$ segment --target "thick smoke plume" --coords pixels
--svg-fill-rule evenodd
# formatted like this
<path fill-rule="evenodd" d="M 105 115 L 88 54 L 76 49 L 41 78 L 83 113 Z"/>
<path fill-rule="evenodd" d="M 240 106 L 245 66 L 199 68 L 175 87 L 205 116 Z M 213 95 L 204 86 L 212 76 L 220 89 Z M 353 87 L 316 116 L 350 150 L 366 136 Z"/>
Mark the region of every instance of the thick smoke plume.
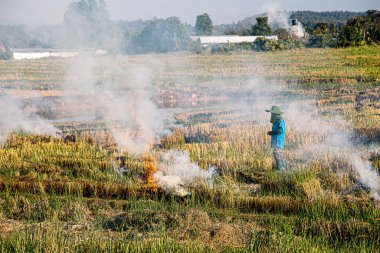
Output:
<path fill-rule="evenodd" d="M 281 28 L 282 28 L 290 32 L 291 36 L 298 38 L 300 38 L 304 37 L 305 33 L 305 31 L 303 27 L 301 22 L 298 22 L 298 24 L 294 26 L 290 24 L 290 15 L 291 13 L 282 9 L 280 5 L 277 3 L 269 3 L 264 6 L 264 11 L 267 13 L 268 17 L 268 22 L 273 29 L 274 30 Z"/>
<path fill-rule="evenodd" d="M 161 156 L 161 160 L 159 166 L 159 171 L 154 174 L 154 178 L 159 186 L 168 191 L 181 196 L 187 195 L 188 191 L 183 187 L 189 186 L 196 180 L 200 180 L 206 182 L 210 186 L 212 186 L 212 182 L 215 171 L 214 167 L 209 168 L 208 171 L 203 170 L 195 163 L 191 162 L 190 158 L 187 152 L 179 151 L 175 150 L 171 150 L 166 152 Z"/>
<path fill-rule="evenodd" d="M 269 3 L 264 6 L 264 11 L 267 13 L 268 17 L 268 22 L 274 29 L 282 28 L 288 30 L 290 29 L 289 18 L 290 20 L 290 13 L 286 11 L 284 11 L 278 3 Z"/>
<path fill-rule="evenodd" d="M 150 143 L 164 131 L 166 121 L 170 118 L 166 110 L 158 108 L 151 99 L 155 88 L 152 84 L 152 75 L 161 71 L 166 65 L 145 55 L 143 64 L 130 61 L 125 65 L 120 63 L 129 59 L 116 57 L 86 58 L 77 58 L 73 61 L 66 87 L 67 104 L 79 104 L 74 100 L 83 99 L 84 95 L 92 101 L 92 120 L 96 119 L 105 122 L 117 143 L 119 148 L 125 148 L 126 151 L 137 154 L 143 154 L 150 151 Z M 203 170 L 190 160 L 188 153 L 180 151 L 171 150 L 162 154 L 157 166 L 158 171 L 153 176 L 158 186 L 169 192 L 182 196 L 189 194 L 185 188 L 189 186 L 196 180 L 201 180 L 210 184 L 213 177 L 213 169 L 211 168 L 207 171 Z"/>
<path fill-rule="evenodd" d="M 161 64 L 156 62 L 151 61 L 147 58 L 147 63 L 143 64 L 129 62 L 127 57 L 123 57 L 119 58 L 115 56 L 113 57 L 79 57 L 73 60 L 65 87 L 66 91 L 67 104 L 78 104 L 83 97 L 89 99 L 91 108 L 90 112 L 83 112 L 82 117 L 89 116 L 92 121 L 96 120 L 104 122 L 111 133 L 119 147 L 132 153 L 139 154 L 143 153 L 149 145 L 148 144 L 157 137 L 164 127 L 164 122 L 167 117 L 166 112 L 157 108 L 151 99 L 155 88 L 153 87 L 151 78 L 153 71 L 159 71 Z M 127 64 L 123 66 L 122 61 L 124 65 L 127 59 Z"/>

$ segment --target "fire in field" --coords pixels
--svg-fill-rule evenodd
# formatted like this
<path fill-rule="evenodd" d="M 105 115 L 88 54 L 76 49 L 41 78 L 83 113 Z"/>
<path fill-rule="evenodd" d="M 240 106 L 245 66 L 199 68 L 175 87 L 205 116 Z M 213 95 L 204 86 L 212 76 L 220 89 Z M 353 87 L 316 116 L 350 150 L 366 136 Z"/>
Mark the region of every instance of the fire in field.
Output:
<path fill-rule="evenodd" d="M 2 218 L 1 223 L 2 247 L 13 245 L 21 249 L 30 245 L 39 245 L 58 252 L 61 246 L 71 250 L 132 248 L 138 250 L 160 249 L 181 250 L 188 248 L 195 251 L 231 249 L 252 250 L 283 250 L 294 248 L 303 250 L 358 249 L 373 250 L 379 241 L 379 149 L 379 87 L 369 81 L 357 81 L 356 75 L 364 72 L 378 80 L 379 72 L 371 72 L 368 67 L 355 65 L 359 57 L 369 65 L 380 64 L 374 54 L 379 52 L 378 46 L 353 49 L 300 50 L 295 52 L 261 53 L 223 55 L 172 55 L 80 58 L 70 59 L 50 59 L 1 62 L 1 111 L 2 147 L 0 151 Z M 269 109 L 273 103 L 281 107 L 287 130 L 284 152 L 286 170 L 277 172 L 270 145 L 270 136 L 266 134 L 271 128 Z M 348 76 L 339 77 L 348 73 L 346 65 L 352 66 Z"/>
<path fill-rule="evenodd" d="M 204 44 L 201 52 L 178 52 L 154 54 L 125 53 L 99 50 L 91 54 L 86 50 L 51 52 L 45 57 L 15 50 L 13 59 L 0 61 L 0 250 L 6 252 L 378 252 L 380 243 L 380 70 L 380 46 L 373 43 L 367 46 L 332 48 L 299 48 L 261 52 L 249 50 L 228 51 Z M 286 28 L 294 38 L 287 39 L 301 42 L 307 40 L 308 27 L 303 28 L 300 21 L 293 19 Z M 280 14 L 269 12 L 270 26 L 282 23 Z M 268 22 L 264 17 L 256 22 Z"/>

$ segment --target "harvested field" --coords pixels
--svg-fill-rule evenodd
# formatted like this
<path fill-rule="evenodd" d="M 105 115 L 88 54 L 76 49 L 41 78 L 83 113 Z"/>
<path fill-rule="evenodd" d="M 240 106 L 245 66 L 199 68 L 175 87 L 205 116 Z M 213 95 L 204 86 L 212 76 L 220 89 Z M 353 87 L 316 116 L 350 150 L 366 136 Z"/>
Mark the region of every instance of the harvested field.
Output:
<path fill-rule="evenodd" d="M 380 131 L 380 46 L 340 49 L 306 49 L 261 53 L 250 52 L 212 55 L 178 54 L 128 56 L 104 56 L 92 58 L 89 78 L 77 66 L 79 59 L 53 59 L 0 61 L 0 99 L 5 101 L 0 111 L 3 116 L 0 126 L 2 134 L 0 153 L 0 249 L 5 252 L 33 251 L 54 252 L 150 252 L 348 252 L 378 252 L 380 241 L 379 157 Z M 273 157 L 267 132 L 271 126 L 266 112 L 274 103 L 282 106 L 287 127 L 285 154 L 288 171 L 281 173 L 273 171 Z M 170 189 L 166 176 L 158 179 L 154 173 L 182 166 L 203 176 L 175 178 L 177 184 Z M 47 125 L 54 129 L 46 135 L 35 130 Z M 158 134 L 147 127 L 163 121 Z M 143 143 L 141 150 L 130 149 Z M 10 110 L 14 102 L 18 111 Z"/>

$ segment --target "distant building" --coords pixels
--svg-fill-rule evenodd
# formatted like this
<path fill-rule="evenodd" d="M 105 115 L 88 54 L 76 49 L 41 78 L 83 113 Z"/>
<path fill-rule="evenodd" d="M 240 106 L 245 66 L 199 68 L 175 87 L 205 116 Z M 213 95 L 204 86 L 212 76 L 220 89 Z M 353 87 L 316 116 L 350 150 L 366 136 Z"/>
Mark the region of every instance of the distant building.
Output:
<path fill-rule="evenodd" d="M 215 44 L 224 44 L 243 43 L 250 43 L 254 42 L 257 38 L 261 37 L 265 37 L 267 39 L 278 40 L 278 36 L 248 36 L 228 35 L 225 35 L 221 36 L 191 36 L 192 41 L 197 41 L 199 40 L 201 44 L 205 46 Z"/>
<path fill-rule="evenodd" d="M 89 55 L 102 56 L 107 54 L 108 52 L 106 50 L 98 49 L 90 49 L 92 48 L 78 50 L 72 49 L 74 50 L 68 49 L 53 49 L 31 48 L 14 48 L 13 51 L 13 57 L 15 60 L 34 59 L 38 59 L 52 57 L 66 58 L 75 57 L 81 55 Z"/>
<path fill-rule="evenodd" d="M 17 48 L 13 49 L 13 58 L 16 60 L 22 60 L 39 59 L 43 58 L 56 57 L 65 58 L 74 57 L 79 55 L 78 51 L 63 50 L 55 49 L 49 49 L 31 48 L 19 49 L 21 48 Z"/>

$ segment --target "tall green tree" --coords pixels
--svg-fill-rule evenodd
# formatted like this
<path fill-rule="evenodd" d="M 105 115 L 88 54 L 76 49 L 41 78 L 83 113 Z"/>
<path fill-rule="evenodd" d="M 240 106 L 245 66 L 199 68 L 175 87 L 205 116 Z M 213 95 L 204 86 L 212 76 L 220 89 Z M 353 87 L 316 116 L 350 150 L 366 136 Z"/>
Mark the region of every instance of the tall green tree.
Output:
<path fill-rule="evenodd" d="M 271 35 L 272 33 L 270 26 L 268 24 L 268 17 L 257 17 L 256 19 L 257 23 L 253 26 L 252 27 L 251 31 L 251 35 L 258 36 Z"/>
<path fill-rule="evenodd" d="M 104 0 L 79 0 L 81 1 L 72 2 L 65 13 L 63 26 L 66 37 L 73 46 L 104 46 L 109 37 L 108 29 L 109 27 L 109 14 Z"/>
<path fill-rule="evenodd" d="M 323 22 L 319 22 L 315 25 L 313 33 L 315 35 L 322 34 L 326 34 L 330 32 L 330 24 Z"/>
<path fill-rule="evenodd" d="M 276 29 L 273 33 L 273 34 L 279 37 L 277 38 L 280 40 L 288 40 L 290 37 L 289 33 L 286 29 L 282 28 L 280 28 Z"/>
<path fill-rule="evenodd" d="M 335 47 L 336 45 L 336 38 L 334 37 L 335 33 L 335 28 L 334 24 L 330 23 L 331 24 L 324 22 L 317 22 L 315 26 L 313 31 L 308 40 L 306 45 L 309 47 L 322 48 L 331 47 Z"/>
<path fill-rule="evenodd" d="M 380 42 L 380 11 L 376 10 L 368 10 L 366 13 L 368 17 L 369 17 L 371 21 L 368 31 L 370 35 L 372 40 L 375 42 Z"/>
<path fill-rule="evenodd" d="M 189 35 L 188 31 L 184 25 L 180 21 L 177 17 L 171 17 L 166 19 L 155 19 L 151 20 L 145 28 L 133 39 L 132 46 L 133 47 L 131 51 L 134 53 L 146 53 L 153 52 L 162 53 L 175 51 L 188 50 L 192 42 Z"/>
<path fill-rule="evenodd" d="M 356 46 L 368 44 L 375 42 L 380 42 L 380 12 L 375 10 L 368 10 L 365 16 L 360 16 L 350 19 L 344 27 L 339 37 L 339 44 L 342 46 Z"/>
<path fill-rule="evenodd" d="M 207 13 L 204 13 L 204 14 L 197 16 L 196 21 L 195 30 L 197 35 L 201 36 L 204 35 L 212 35 L 213 26 L 212 21 L 210 17 Z"/>

